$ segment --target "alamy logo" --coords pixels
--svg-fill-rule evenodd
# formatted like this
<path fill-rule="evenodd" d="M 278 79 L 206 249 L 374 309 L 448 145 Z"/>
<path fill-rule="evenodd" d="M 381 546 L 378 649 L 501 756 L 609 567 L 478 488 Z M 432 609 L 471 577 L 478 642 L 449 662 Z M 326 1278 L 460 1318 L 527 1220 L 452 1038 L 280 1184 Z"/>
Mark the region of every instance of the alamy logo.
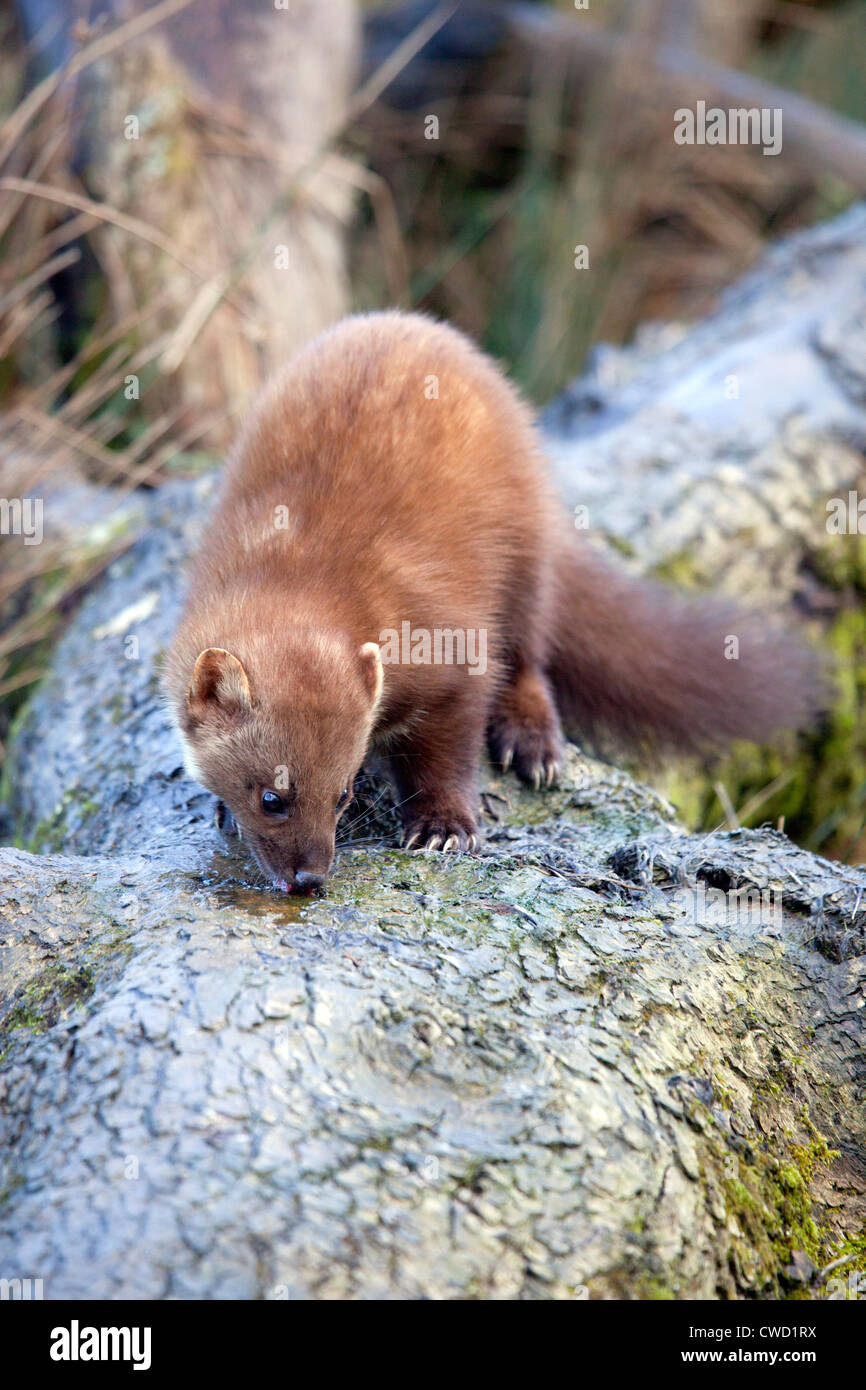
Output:
<path fill-rule="evenodd" d="M 22 536 L 26 545 L 41 544 L 43 537 L 43 498 L 0 498 L 0 534 Z"/>
<path fill-rule="evenodd" d="M 827 516 L 826 529 L 829 534 L 841 534 L 862 535 L 866 534 L 866 498 L 861 498 L 855 490 L 850 490 L 847 494 L 847 498 L 837 497 L 829 499 L 826 504 Z"/>
<path fill-rule="evenodd" d="M 43 1281 L 40 1277 L 33 1279 L 29 1278 L 0 1278 L 0 1301 L 12 1300 L 17 1301 L 43 1301 Z"/>
<path fill-rule="evenodd" d="M 484 674 L 487 668 L 487 629 L 438 629 L 413 628 L 408 621 L 404 621 L 399 632 L 395 629 L 385 629 L 378 636 L 382 664 L 424 665 L 465 665 L 470 674 Z"/>
<path fill-rule="evenodd" d="M 746 923 L 757 915 L 763 923 L 779 925 L 783 920 L 783 901 L 781 895 L 771 889 L 745 886 L 728 890 L 710 887 L 701 881 L 694 887 L 682 886 L 672 895 L 688 915 L 699 922 L 710 909 L 716 914 L 723 912 L 727 924 Z"/>
<path fill-rule="evenodd" d="M 698 100 L 695 108 L 678 108 L 674 113 L 675 126 L 674 141 L 681 145 L 760 145 L 764 155 L 778 155 L 782 148 L 782 122 L 783 112 L 781 108 L 707 108 L 706 101 Z"/>
<path fill-rule="evenodd" d="M 847 1275 L 841 1274 L 827 1281 L 825 1297 L 832 1301 L 859 1301 L 866 1297 L 866 1272 L 858 1271 L 851 1271 Z"/>
<path fill-rule="evenodd" d="M 51 1335 L 50 1358 L 57 1361 L 132 1361 L 134 1370 L 148 1370 L 151 1364 L 151 1327 L 103 1327 L 87 1326 L 81 1327 L 78 1320 L 72 1320 L 69 1327 L 58 1326 L 52 1329 Z"/>

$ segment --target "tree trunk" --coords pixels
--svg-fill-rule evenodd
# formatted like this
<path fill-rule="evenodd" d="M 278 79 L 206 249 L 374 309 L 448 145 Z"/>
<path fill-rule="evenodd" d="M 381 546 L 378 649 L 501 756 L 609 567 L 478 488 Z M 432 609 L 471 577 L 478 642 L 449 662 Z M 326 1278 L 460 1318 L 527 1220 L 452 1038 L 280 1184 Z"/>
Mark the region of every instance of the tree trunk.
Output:
<path fill-rule="evenodd" d="M 349 299 L 343 241 L 354 198 L 344 162 L 323 158 L 330 138 L 345 120 L 355 79 L 358 39 L 355 0 L 294 0 L 283 8 L 250 0 L 179 0 L 176 12 L 83 71 L 77 79 L 71 114 L 78 141 L 77 165 L 86 191 L 97 202 L 156 230 L 170 251 L 108 221 L 91 234 L 116 320 L 160 303 L 146 324 L 147 343 L 165 341 L 141 381 L 151 412 L 179 410 L 183 423 L 226 415 L 208 434 L 209 443 L 227 443 L 237 425 L 229 416 L 245 405 L 261 380 L 301 344 L 344 313 Z M 49 51 L 59 61 L 77 49 L 76 6 L 52 4 L 61 32 Z M 125 20 L 153 9 L 152 0 L 112 0 L 112 19 Z M 45 6 L 19 0 L 33 31 L 46 23 Z M 81 15 L 92 7 L 80 0 Z"/>

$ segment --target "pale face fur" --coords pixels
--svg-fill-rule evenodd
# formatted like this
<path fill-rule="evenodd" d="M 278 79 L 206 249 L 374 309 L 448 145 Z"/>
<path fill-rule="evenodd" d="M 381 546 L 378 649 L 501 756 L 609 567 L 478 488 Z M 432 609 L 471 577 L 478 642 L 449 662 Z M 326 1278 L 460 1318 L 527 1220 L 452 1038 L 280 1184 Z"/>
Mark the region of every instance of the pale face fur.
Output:
<path fill-rule="evenodd" d="M 317 669 L 283 673 L 279 702 L 260 702 L 252 679 L 238 659 L 223 649 L 211 648 L 201 653 L 196 663 L 180 728 L 188 772 L 224 803 L 262 872 L 280 889 L 319 887 L 334 861 L 336 824 L 351 799 L 353 781 L 363 762 L 382 685 L 382 669 L 377 646 L 369 642 L 356 653 L 318 654 Z M 266 688 L 275 689 L 275 681 L 267 680 Z"/>

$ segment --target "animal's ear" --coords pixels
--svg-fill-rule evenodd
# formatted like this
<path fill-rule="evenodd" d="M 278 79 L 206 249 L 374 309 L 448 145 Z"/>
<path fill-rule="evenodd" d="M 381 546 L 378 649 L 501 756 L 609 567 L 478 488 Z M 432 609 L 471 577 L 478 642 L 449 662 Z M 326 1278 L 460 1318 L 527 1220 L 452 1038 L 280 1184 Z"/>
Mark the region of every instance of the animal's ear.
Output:
<path fill-rule="evenodd" d="M 243 713 L 251 705 L 251 694 L 249 681 L 242 663 L 225 649 L 209 648 L 200 653 L 195 664 L 187 698 L 188 711 L 194 720 L 201 720 L 209 712 L 219 710 L 227 714 Z"/>
<path fill-rule="evenodd" d="M 364 681 L 373 706 L 377 705 L 382 692 L 384 676 L 379 645 L 373 642 L 367 642 L 362 645 L 359 651 Z"/>

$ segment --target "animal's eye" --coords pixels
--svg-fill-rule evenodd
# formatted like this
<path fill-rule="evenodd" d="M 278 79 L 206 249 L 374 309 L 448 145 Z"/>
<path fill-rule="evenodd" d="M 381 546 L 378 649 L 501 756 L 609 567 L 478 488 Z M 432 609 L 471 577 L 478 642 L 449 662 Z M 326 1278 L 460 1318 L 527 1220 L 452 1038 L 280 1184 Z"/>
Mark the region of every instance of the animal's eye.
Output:
<path fill-rule="evenodd" d="M 262 790 L 260 801 L 262 811 L 267 815 L 276 815 L 285 812 L 285 804 L 282 798 L 277 793 L 270 789 Z"/>
<path fill-rule="evenodd" d="M 336 803 L 336 809 L 339 810 L 346 805 L 350 797 L 350 792 L 349 788 L 345 788 L 340 795 Z"/>

